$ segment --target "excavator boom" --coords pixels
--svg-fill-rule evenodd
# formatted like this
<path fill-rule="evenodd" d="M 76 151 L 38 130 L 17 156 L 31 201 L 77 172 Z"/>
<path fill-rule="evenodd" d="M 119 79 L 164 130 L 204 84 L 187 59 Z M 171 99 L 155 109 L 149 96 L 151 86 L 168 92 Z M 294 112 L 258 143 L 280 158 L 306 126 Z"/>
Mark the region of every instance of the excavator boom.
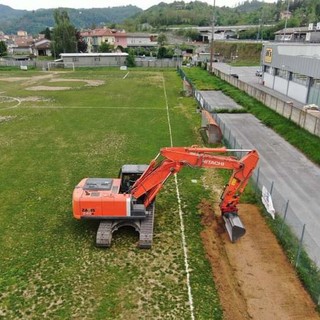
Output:
<path fill-rule="evenodd" d="M 152 214 L 152 226 L 153 224 L 154 200 L 166 181 L 171 175 L 176 174 L 184 167 L 201 168 L 217 168 L 234 170 L 221 197 L 220 208 L 229 236 L 232 242 L 244 235 L 245 229 L 238 215 L 238 205 L 240 197 L 244 190 L 259 160 L 258 153 L 254 150 L 237 150 L 222 148 L 204 148 L 194 146 L 190 147 L 174 147 L 162 148 L 156 158 L 150 162 L 149 166 L 143 165 L 125 165 L 126 170 L 122 170 L 119 179 L 88 178 L 81 181 L 75 189 L 73 198 L 74 216 L 78 219 L 82 218 L 99 219 L 115 219 L 120 222 L 124 220 L 128 221 L 138 218 L 142 227 L 149 216 Z M 232 151 L 245 152 L 244 156 L 240 160 L 232 156 L 220 155 Z M 140 231 L 140 224 L 135 222 L 130 224 Z M 111 226 L 105 221 L 105 229 L 111 230 Z M 141 247 L 151 247 L 150 241 Z"/>

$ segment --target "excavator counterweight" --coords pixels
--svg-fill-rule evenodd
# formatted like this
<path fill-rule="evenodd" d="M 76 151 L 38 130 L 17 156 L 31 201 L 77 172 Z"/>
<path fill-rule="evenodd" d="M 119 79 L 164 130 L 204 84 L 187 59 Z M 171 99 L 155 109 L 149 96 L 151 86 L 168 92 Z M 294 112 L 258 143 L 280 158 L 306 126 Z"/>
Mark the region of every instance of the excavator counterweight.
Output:
<path fill-rule="evenodd" d="M 231 177 L 221 197 L 220 208 L 227 232 L 232 242 L 236 241 L 244 235 L 246 231 L 238 215 L 237 207 L 240 197 L 246 186 L 259 160 L 258 153 L 254 150 L 234 150 L 223 148 L 203 148 L 194 146 L 190 147 L 178 147 L 162 148 L 158 156 L 147 165 L 138 165 L 134 164 L 124 165 L 120 171 L 118 178 L 83 178 L 73 191 L 73 214 L 76 219 L 97 219 L 101 221 L 97 234 L 96 241 L 97 246 L 110 247 L 113 232 L 123 226 L 132 226 L 140 235 L 138 247 L 143 248 L 150 248 L 152 244 L 155 203 L 156 196 L 170 176 L 177 173 L 185 166 L 196 168 L 220 168 L 233 170 Z M 247 153 L 240 159 L 230 156 L 222 156 L 221 153 L 226 153 L 231 151 L 239 151 Z"/>

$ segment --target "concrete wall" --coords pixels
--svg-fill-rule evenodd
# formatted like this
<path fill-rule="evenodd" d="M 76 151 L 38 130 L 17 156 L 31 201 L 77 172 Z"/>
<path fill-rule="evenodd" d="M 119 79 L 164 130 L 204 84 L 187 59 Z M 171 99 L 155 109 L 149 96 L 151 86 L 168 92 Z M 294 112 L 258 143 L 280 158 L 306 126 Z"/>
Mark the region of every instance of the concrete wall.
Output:
<path fill-rule="evenodd" d="M 317 117 L 300 109 L 294 107 L 290 101 L 284 101 L 253 86 L 220 71 L 221 70 L 214 69 L 214 74 L 224 80 L 236 87 L 240 89 L 264 104 L 272 109 L 278 113 L 289 119 L 311 133 L 315 135 L 320 137 L 320 118 Z"/>
<path fill-rule="evenodd" d="M 143 67 L 162 68 L 176 68 L 181 66 L 181 61 L 179 60 L 168 59 L 164 59 L 148 60 L 147 56 L 145 59 L 141 60 L 136 60 L 136 66 L 139 67 Z"/>

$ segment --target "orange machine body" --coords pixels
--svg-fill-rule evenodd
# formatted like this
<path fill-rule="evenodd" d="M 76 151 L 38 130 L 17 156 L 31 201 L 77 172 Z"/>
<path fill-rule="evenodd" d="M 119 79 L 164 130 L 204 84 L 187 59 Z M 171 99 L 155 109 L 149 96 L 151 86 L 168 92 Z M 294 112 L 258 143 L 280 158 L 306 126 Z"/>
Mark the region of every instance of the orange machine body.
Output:
<path fill-rule="evenodd" d="M 81 180 L 79 184 L 75 188 L 73 192 L 73 214 L 76 219 L 86 218 L 89 219 L 106 219 L 123 218 L 130 217 L 131 211 L 131 194 L 123 194 L 119 193 L 121 180 L 119 179 L 86 178 Z"/>

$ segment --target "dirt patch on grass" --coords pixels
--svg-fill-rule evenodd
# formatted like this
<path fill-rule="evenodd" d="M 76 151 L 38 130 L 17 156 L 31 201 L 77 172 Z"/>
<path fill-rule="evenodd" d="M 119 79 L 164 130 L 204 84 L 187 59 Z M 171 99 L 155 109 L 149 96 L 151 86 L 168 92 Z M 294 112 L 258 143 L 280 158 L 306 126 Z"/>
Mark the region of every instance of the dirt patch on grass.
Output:
<path fill-rule="evenodd" d="M 37 76 L 27 77 L 18 77 L 0 78 L 0 81 L 15 82 L 24 81 L 24 85 L 28 86 L 37 84 L 37 83 L 45 81 L 54 82 L 84 82 L 85 84 L 84 86 L 94 87 L 102 85 L 106 82 L 102 80 L 80 79 L 72 79 L 58 78 L 59 73 L 53 72 L 55 73 L 51 73 Z M 68 90 L 72 88 L 67 86 L 65 87 L 53 87 L 41 85 L 42 86 L 32 86 L 25 89 L 35 91 L 41 90 L 42 91 L 55 91 Z"/>
<path fill-rule="evenodd" d="M 212 208 L 208 201 L 202 201 L 200 208 L 202 215 L 202 222 L 204 229 L 201 235 L 208 259 L 212 267 L 213 274 L 220 296 L 221 302 L 224 312 L 224 320 L 236 320 L 257 319 L 261 320 L 278 319 L 284 320 L 299 319 L 307 319 L 311 320 L 320 318 L 311 299 L 301 284 L 292 266 L 288 261 L 276 239 L 267 226 L 257 207 L 250 205 L 239 205 L 241 218 L 247 230 L 246 235 L 236 243 L 231 243 L 225 231 L 221 216 L 215 214 L 220 210 Z"/>
<path fill-rule="evenodd" d="M 42 86 L 33 86 L 35 87 L 30 87 L 26 88 L 26 90 L 35 91 L 59 91 L 68 90 L 72 88 L 70 87 L 58 87 Z"/>
<path fill-rule="evenodd" d="M 84 82 L 87 84 L 84 86 L 94 87 L 102 85 L 106 82 L 102 80 L 97 80 L 79 79 L 70 79 L 54 78 L 55 79 L 51 79 L 50 82 Z"/>
<path fill-rule="evenodd" d="M 17 117 L 15 116 L 0 116 L 0 124 L 2 122 L 6 122 L 14 119 L 15 118 Z"/>

